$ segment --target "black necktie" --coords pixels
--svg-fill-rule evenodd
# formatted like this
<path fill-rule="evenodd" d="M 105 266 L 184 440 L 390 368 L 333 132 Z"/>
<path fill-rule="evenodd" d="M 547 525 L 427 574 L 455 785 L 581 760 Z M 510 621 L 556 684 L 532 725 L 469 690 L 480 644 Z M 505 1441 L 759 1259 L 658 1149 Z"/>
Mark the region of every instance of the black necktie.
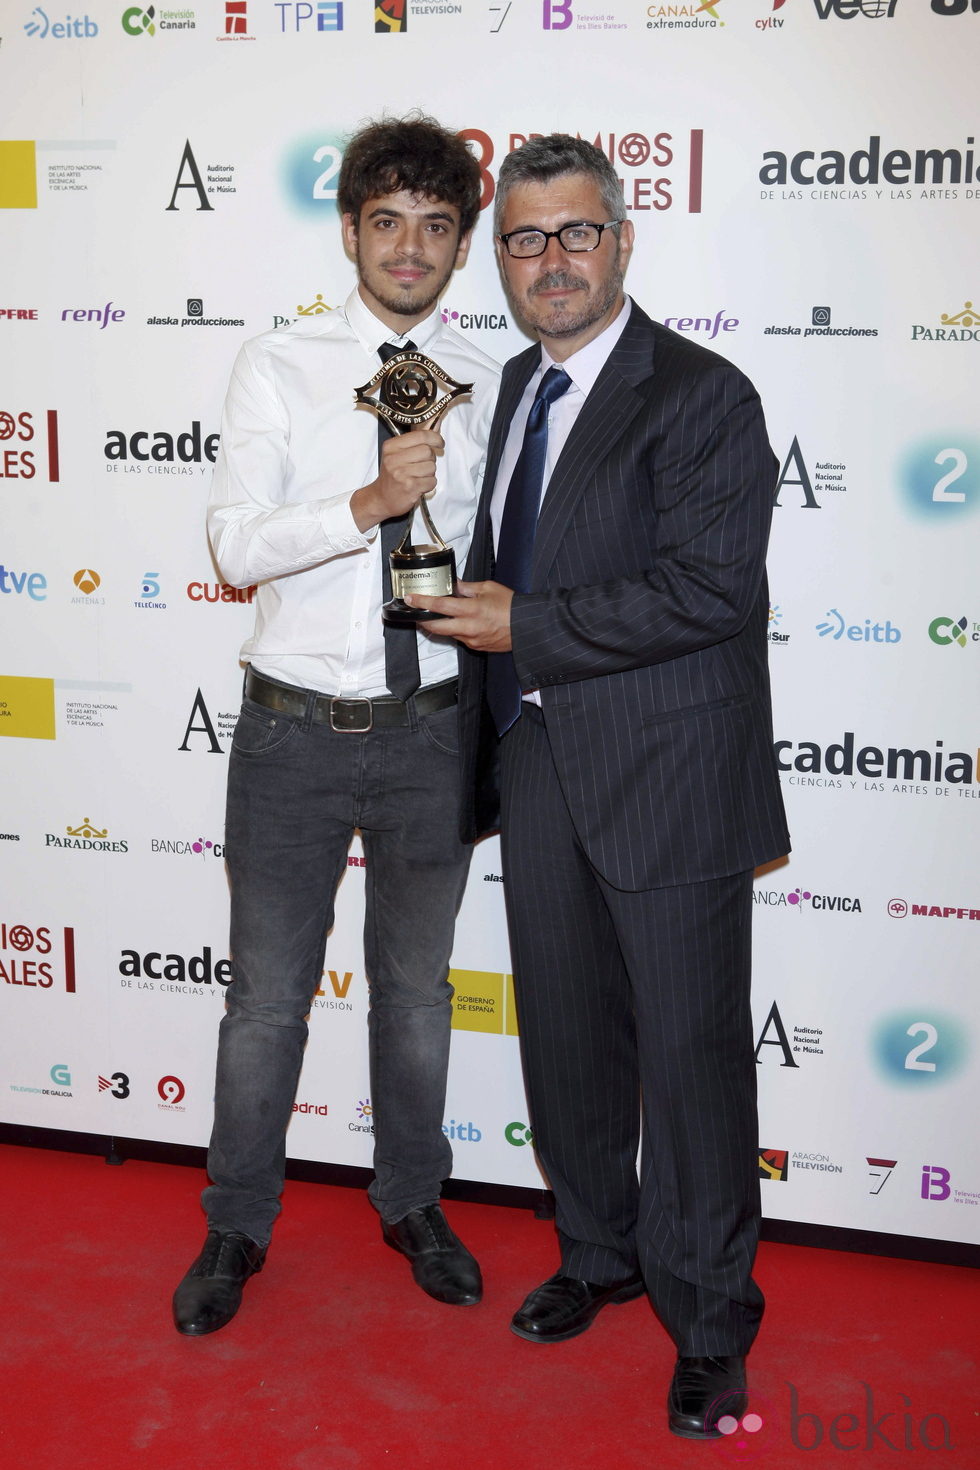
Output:
<path fill-rule="evenodd" d="M 528 416 L 522 448 L 507 491 L 498 540 L 494 579 L 518 592 L 529 591 L 534 542 L 543 484 L 548 442 L 548 419 L 551 404 L 571 387 L 571 379 L 563 368 L 552 367 L 543 375 Z M 521 692 L 512 653 L 488 654 L 487 697 L 499 735 L 503 735 L 521 714 Z"/>
<path fill-rule="evenodd" d="M 392 625 L 385 622 L 383 626 L 385 650 L 385 672 L 387 688 L 397 699 L 406 700 L 420 687 L 417 635 L 414 627 Z M 389 554 L 399 546 L 414 512 L 410 511 L 404 515 L 383 521 L 380 526 L 380 544 L 382 567 L 382 588 L 383 602 L 389 601 L 392 595 Z M 377 350 L 384 363 L 402 351 L 416 351 L 415 345 L 410 341 L 400 348 L 385 342 Z M 378 419 L 379 465 L 382 443 L 392 435 L 382 418 Z"/>

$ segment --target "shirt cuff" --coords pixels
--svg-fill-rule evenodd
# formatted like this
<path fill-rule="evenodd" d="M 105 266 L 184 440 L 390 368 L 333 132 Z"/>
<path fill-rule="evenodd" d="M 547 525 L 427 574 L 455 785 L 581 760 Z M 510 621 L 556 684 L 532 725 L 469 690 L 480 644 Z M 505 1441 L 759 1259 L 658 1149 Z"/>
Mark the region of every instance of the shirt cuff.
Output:
<path fill-rule="evenodd" d="M 319 517 L 322 530 L 335 553 L 365 548 L 373 544 L 377 536 L 378 526 L 372 527 L 367 533 L 362 533 L 357 526 L 351 510 L 352 493 L 347 495 L 335 497 L 321 503 Z"/>

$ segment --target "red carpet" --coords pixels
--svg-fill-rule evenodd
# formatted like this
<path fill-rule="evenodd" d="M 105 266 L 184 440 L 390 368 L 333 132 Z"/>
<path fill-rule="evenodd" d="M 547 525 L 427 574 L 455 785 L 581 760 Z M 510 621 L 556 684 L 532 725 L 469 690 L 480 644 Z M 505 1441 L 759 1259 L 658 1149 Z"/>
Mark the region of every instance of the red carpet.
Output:
<path fill-rule="evenodd" d="M 204 1239 L 195 1170 L 133 1161 L 114 1169 L 93 1157 L 0 1146 L 6 1184 L 0 1302 L 4 1332 L 0 1465 L 21 1470 L 94 1470 L 95 1466 L 157 1470 L 507 1470 L 651 1470 L 755 1464 L 762 1470 L 875 1463 L 976 1470 L 980 1467 L 980 1381 L 976 1370 L 980 1277 L 965 1269 L 774 1245 L 762 1246 L 757 1273 L 770 1305 L 751 1365 L 753 1408 L 763 1422 L 715 1443 L 690 1443 L 668 1435 L 663 1406 L 674 1354 L 645 1301 L 606 1308 L 589 1333 L 551 1348 L 524 1342 L 506 1330 L 510 1315 L 529 1289 L 557 1267 L 552 1226 L 516 1209 L 453 1203 L 448 1214 L 483 1266 L 487 1292 L 480 1307 L 453 1309 L 432 1302 L 415 1287 L 406 1263 L 382 1244 L 374 1212 L 358 1191 L 291 1182 L 267 1267 L 247 1287 L 241 1313 L 220 1335 L 182 1339 L 169 1321 L 169 1295 Z"/>

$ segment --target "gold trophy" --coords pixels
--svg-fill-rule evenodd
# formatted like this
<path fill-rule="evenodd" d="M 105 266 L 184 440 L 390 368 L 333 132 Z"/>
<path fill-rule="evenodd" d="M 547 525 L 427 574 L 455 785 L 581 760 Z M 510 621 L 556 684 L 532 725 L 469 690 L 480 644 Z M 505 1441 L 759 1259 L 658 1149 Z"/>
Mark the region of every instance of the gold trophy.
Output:
<path fill-rule="evenodd" d="M 356 402 L 374 410 L 392 433 L 404 433 L 436 422 L 453 401 L 472 391 L 473 384 L 460 384 L 448 376 L 432 359 L 413 349 L 393 355 L 364 386 L 355 389 Z M 438 618 L 441 614 L 408 606 L 403 602 L 404 595 L 416 593 L 427 596 L 452 596 L 455 590 L 456 572 L 454 553 L 435 528 L 424 496 L 418 504 L 432 544 L 412 545 L 412 514 L 408 516 L 405 534 L 389 556 L 393 597 L 381 609 L 384 622 L 409 625 Z"/>

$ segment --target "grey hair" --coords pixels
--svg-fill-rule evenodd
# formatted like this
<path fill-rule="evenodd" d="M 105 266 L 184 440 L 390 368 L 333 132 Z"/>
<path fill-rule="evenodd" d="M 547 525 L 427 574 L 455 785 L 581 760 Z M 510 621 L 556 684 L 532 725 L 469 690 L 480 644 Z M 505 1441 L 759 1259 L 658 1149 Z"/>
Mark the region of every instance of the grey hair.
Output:
<path fill-rule="evenodd" d="M 500 166 L 496 189 L 494 211 L 494 233 L 500 234 L 507 198 L 512 187 L 533 183 L 544 183 L 572 174 L 582 174 L 594 179 L 598 185 L 603 205 L 610 220 L 625 220 L 627 211 L 622 187 L 613 167 L 603 152 L 591 143 L 564 133 L 553 133 L 545 136 L 534 137 L 505 157 Z"/>

